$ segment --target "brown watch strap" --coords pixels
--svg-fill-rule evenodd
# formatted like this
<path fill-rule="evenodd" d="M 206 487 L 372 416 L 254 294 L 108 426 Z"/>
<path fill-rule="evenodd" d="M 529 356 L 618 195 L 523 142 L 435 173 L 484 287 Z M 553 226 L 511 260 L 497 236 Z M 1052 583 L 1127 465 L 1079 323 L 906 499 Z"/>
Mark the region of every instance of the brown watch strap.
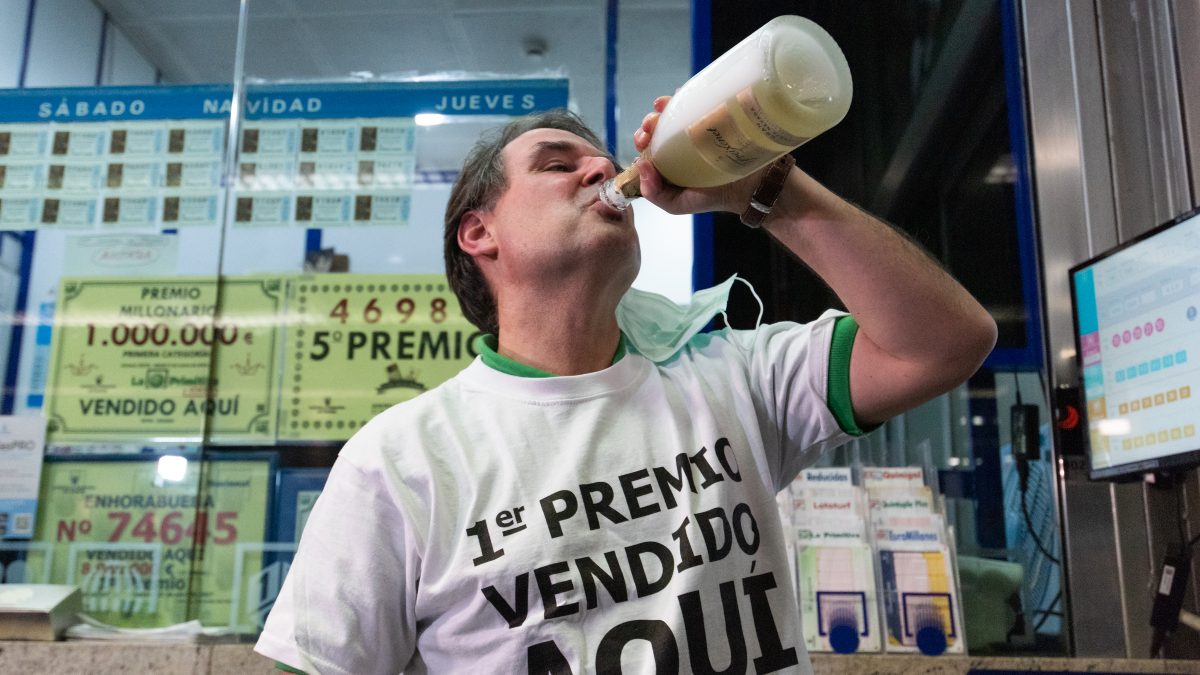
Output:
<path fill-rule="evenodd" d="M 795 159 L 789 154 L 785 154 L 770 165 L 763 175 L 750 200 L 749 204 L 740 217 L 742 223 L 752 228 L 759 228 L 779 197 L 792 167 L 795 166 Z"/>

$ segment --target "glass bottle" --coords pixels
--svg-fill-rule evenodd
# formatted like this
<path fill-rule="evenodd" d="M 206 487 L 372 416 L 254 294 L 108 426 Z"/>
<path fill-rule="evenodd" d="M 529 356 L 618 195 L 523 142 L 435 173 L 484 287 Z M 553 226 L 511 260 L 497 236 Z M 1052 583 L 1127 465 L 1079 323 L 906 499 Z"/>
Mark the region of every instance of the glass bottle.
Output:
<path fill-rule="evenodd" d="M 770 21 L 688 80 L 674 95 L 662 114 L 645 154 L 668 181 L 678 186 L 700 188 L 724 185 L 748 175 L 837 124 L 846 115 L 852 96 L 852 80 L 845 57 L 830 35 L 811 20 L 786 14 Z M 614 208 L 623 209 L 641 193 L 635 165 L 603 184 L 600 198 Z"/>

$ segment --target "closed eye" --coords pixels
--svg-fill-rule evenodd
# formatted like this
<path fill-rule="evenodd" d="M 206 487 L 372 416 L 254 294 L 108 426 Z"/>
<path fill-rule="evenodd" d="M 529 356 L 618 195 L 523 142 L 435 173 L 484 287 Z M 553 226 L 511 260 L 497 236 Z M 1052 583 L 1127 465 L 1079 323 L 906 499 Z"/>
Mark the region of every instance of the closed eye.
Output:
<path fill-rule="evenodd" d="M 545 165 L 543 168 L 544 171 L 558 171 L 569 172 L 574 170 L 568 165 L 560 162 L 556 162 Z"/>

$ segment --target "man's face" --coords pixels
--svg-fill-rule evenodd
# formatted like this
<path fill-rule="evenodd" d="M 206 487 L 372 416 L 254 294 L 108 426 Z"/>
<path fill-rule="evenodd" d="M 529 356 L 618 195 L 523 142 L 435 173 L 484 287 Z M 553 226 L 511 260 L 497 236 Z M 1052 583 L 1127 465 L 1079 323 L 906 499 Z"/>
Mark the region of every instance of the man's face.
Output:
<path fill-rule="evenodd" d="M 499 247 L 501 264 L 518 273 L 548 274 L 571 273 L 581 266 L 601 267 L 619 279 L 627 276 L 626 285 L 632 282 L 640 265 L 640 251 L 631 208 L 623 212 L 614 211 L 598 200 L 598 189 L 603 182 L 615 174 L 615 167 L 606 154 L 575 134 L 563 130 L 543 128 L 526 132 L 509 143 L 502 152 L 508 186 L 491 211 L 484 216 Z"/>

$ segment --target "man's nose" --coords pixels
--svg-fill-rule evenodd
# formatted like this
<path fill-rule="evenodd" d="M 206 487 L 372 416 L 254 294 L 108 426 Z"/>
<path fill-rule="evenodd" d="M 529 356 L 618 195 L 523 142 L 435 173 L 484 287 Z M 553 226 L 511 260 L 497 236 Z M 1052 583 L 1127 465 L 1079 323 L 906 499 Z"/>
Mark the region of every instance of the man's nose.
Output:
<path fill-rule="evenodd" d="M 584 181 L 584 186 L 590 186 L 598 184 L 616 175 L 616 171 L 612 161 L 605 157 L 595 156 L 586 159 Z"/>

